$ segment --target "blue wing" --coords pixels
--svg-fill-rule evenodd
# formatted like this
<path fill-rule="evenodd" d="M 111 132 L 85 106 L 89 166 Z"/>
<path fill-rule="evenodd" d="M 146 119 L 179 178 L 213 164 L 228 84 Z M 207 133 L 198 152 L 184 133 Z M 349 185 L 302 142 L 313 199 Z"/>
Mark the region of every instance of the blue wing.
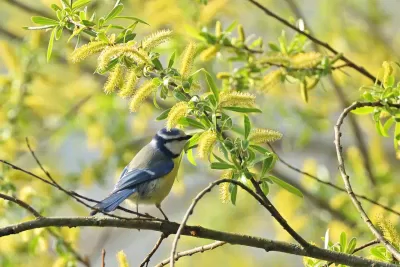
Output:
<path fill-rule="evenodd" d="M 148 182 L 159 178 L 164 176 L 173 170 L 174 164 L 172 160 L 165 160 L 155 163 L 151 164 L 151 168 L 141 169 L 133 169 L 129 170 L 128 167 L 125 167 L 114 189 L 110 195 L 95 206 L 94 208 L 101 210 L 105 212 L 109 212 L 114 210 L 127 198 L 137 190 L 137 186 L 145 182 Z M 90 214 L 92 215 L 96 214 L 96 211 L 94 211 Z"/>

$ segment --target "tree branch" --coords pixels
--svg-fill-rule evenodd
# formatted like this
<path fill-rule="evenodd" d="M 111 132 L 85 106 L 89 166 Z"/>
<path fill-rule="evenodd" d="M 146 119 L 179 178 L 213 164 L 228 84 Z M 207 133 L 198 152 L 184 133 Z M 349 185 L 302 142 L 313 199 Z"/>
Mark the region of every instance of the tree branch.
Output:
<path fill-rule="evenodd" d="M 326 185 L 336 190 L 347 193 L 346 189 L 334 184 L 334 183 L 327 181 L 325 181 L 319 178 L 318 177 L 307 172 L 305 172 L 289 163 L 280 156 L 272 146 L 271 144 L 268 144 L 272 152 L 277 156 L 279 161 L 290 169 L 294 171 L 304 175 L 324 185 Z M 400 212 L 395 210 L 388 206 L 381 204 L 378 202 L 367 197 L 367 196 L 355 193 L 354 194 L 359 198 L 365 200 L 365 201 L 382 208 L 389 212 L 397 215 L 400 216 Z"/>
<path fill-rule="evenodd" d="M 198 226 L 185 226 L 182 231 L 182 235 L 190 236 L 198 238 L 216 240 L 234 244 L 263 249 L 267 251 L 276 251 L 301 256 L 305 256 L 347 265 L 354 266 L 396 267 L 397 265 L 372 260 L 336 252 L 312 246 L 307 250 L 298 245 L 285 242 L 276 241 L 253 236 L 235 234 L 227 232 L 218 231 Z M 167 221 L 152 221 L 144 219 L 128 220 L 122 220 L 111 218 L 81 217 L 70 218 L 66 217 L 57 218 L 42 218 L 0 228 L 0 237 L 16 234 L 29 230 L 48 227 L 113 227 L 131 229 L 138 229 L 158 231 L 167 234 L 175 234 L 179 228 L 179 224 Z"/>
<path fill-rule="evenodd" d="M 340 140 L 342 134 L 340 130 L 346 116 L 353 110 L 358 108 L 367 106 L 376 107 L 384 107 L 384 104 L 379 102 L 365 103 L 359 102 L 355 102 L 343 111 L 339 117 L 336 124 L 334 128 L 335 136 L 334 142 L 336 150 L 339 165 L 339 169 L 345 185 L 346 190 L 350 197 L 353 203 L 364 221 L 374 235 L 386 248 L 397 260 L 400 260 L 400 254 L 394 247 L 391 243 L 386 240 L 373 224 L 364 210 L 361 204 L 354 193 L 351 186 L 350 179 L 346 172 L 342 153 L 341 138 Z M 386 103 L 385 105 L 396 108 L 400 108 L 400 104 L 392 104 Z"/>
<path fill-rule="evenodd" d="M 376 186 L 376 179 L 373 172 L 372 167 L 371 161 L 369 157 L 369 151 L 360 127 L 358 123 L 353 116 L 349 116 L 350 124 L 357 146 L 359 149 L 362 157 L 363 163 L 365 167 L 366 173 L 372 187 Z M 330 82 L 333 87 L 343 109 L 347 107 L 350 103 L 346 96 L 341 88 L 334 79 L 332 75 L 329 75 L 328 78 Z M 303 19 L 305 24 L 307 25 L 306 19 L 303 15 L 298 6 L 293 0 L 285 0 L 291 9 L 294 14 L 299 18 Z M 322 50 L 317 47 L 316 43 L 312 42 L 313 49 L 317 51 L 318 50 Z M 309 32 L 313 35 L 313 31 L 308 27 Z M 347 63 L 343 65 L 349 66 Z"/>
<path fill-rule="evenodd" d="M 302 31 L 293 25 L 288 21 L 284 19 L 278 15 L 274 13 L 256 1 L 254 0 L 247 0 L 251 3 L 257 7 L 269 16 L 274 18 L 283 24 L 297 32 L 305 36 L 316 44 L 325 48 L 331 52 L 336 55 L 337 55 L 341 54 L 337 51 L 327 43 L 322 41 L 303 31 Z M 379 85 L 381 82 L 364 68 L 356 64 L 343 55 L 340 56 L 341 60 L 342 60 L 349 65 L 348 66 L 359 72 L 361 74 L 368 78 L 373 82 L 377 81 Z"/>
<path fill-rule="evenodd" d="M 170 257 L 170 261 L 171 267 L 175 266 L 174 265 L 175 255 L 179 238 L 187 222 L 189 217 L 193 214 L 194 209 L 197 204 L 205 194 L 209 193 L 213 187 L 222 183 L 231 183 L 237 185 L 243 189 L 252 196 L 264 207 L 265 207 L 284 229 L 300 244 L 306 249 L 311 245 L 306 241 L 296 232 L 290 227 L 284 218 L 283 218 L 272 204 L 261 191 L 262 196 L 258 192 L 256 193 L 248 187 L 242 183 L 238 181 L 231 179 L 221 179 L 213 182 L 196 196 L 191 205 L 188 209 L 185 215 L 177 232 L 174 240 L 172 246 Z M 257 192 L 257 187 L 253 184 Z M 258 183 L 256 184 L 260 190 Z"/>
<path fill-rule="evenodd" d="M 152 256 L 153 256 L 160 246 L 164 239 L 165 239 L 169 236 L 166 236 L 163 232 L 160 237 L 156 243 L 154 247 L 151 251 L 142 262 L 140 265 L 140 267 L 147 267 L 149 263 Z"/>
<path fill-rule="evenodd" d="M 217 241 L 212 243 L 211 244 L 198 247 L 188 250 L 182 252 L 178 252 L 175 257 L 175 261 L 178 261 L 180 257 L 191 256 L 198 253 L 202 253 L 206 251 L 212 250 L 224 245 L 228 243 L 221 241 Z M 155 265 L 155 267 L 162 267 L 168 265 L 170 261 L 170 259 L 168 258 Z"/>

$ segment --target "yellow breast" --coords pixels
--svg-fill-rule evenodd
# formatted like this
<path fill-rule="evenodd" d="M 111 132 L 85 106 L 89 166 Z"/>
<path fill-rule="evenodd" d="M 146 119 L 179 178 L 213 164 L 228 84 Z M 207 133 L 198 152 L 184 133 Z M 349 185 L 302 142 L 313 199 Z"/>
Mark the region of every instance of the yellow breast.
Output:
<path fill-rule="evenodd" d="M 172 171 L 166 175 L 158 179 L 154 180 L 154 188 L 151 193 L 143 197 L 137 198 L 137 194 L 133 194 L 129 199 L 133 202 L 132 204 L 140 203 L 141 204 L 160 204 L 170 192 L 178 172 L 182 156 L 182 155 L 173 160 L 174 164 L 174 167 Z"/>

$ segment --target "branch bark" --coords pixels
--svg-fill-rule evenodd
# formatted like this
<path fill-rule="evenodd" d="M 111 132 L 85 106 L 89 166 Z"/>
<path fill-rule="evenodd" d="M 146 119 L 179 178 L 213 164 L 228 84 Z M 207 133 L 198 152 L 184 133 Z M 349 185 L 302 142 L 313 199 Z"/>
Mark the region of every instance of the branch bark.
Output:
<path fill-rule="evenodd" d="M 236 234 L 214 230 L 198 226 L 185 226 L 182 230 L 182 235 L 190 236 L 198 238 L 223 241 L 228 243 L 263 249 L 267 251 L 276 251 L 301 256 L 305 256 L 347 265 L 368 267 L 372 266 L 379 267 L 399 267 L 396 265 L 372 260 L 323 249 L 313 246 L 306 250 L 299 245 L 262 238 L 254 236 Z M 168 235 L 176 233 L 180 225 L 174 222 L 137 219 L 131 220 L 123 220 L 111 218 L 81 217 L 59 217 L 53 218 L 49 217 L 24 222 L 0 228 L 0 237 L 16 234 L 33 229 L 49 227 L 113 227 L 129 229 L 139 229 L 157 231 Z"/>
<path fill-rule="evenodd" d="M 364 103 L 360 102 L 355 102 L 343 111 L 339 117 L 336 124 L 334 128 L 335 136 L 334 142 L 336 150 L 339 165 L 339 169 L 345 185 L 346 190 L 350 197 L 353 203 L 357 210 L 360 214 L 365 223 L 373 234 L 386 248 L 397 260 L 400 260 L 400 254 L 394 247 L 391 243 L 386 240 L 373 224 L 364 210 L 360 202 L 353 191 L 350 181 L 350 178 L 346 171 L 342 152 L 341 139 L 342 134 L 340 130 L 345 118 L 351 111 L 361 107 L 369 106 L 372 107 L 383 107 L 384 105 L 379 102 Z M 387 103 L 388 106 L 400 109 L 400 104 L 391 104 Z"/>

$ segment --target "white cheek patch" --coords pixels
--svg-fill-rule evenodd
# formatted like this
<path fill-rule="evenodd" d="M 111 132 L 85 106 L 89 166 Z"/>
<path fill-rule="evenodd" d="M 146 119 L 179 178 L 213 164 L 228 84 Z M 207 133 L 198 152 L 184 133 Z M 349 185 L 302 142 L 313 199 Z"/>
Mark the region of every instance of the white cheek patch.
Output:
<path fill-rule="evenodd" d="M 174 141 L 166 143 L 165 144 L 164 146 L 171 152 L 176 155 L 179 155 L 182 151 L 186 142 L 186 140 L 182 140 L 180 141 Z"/>

